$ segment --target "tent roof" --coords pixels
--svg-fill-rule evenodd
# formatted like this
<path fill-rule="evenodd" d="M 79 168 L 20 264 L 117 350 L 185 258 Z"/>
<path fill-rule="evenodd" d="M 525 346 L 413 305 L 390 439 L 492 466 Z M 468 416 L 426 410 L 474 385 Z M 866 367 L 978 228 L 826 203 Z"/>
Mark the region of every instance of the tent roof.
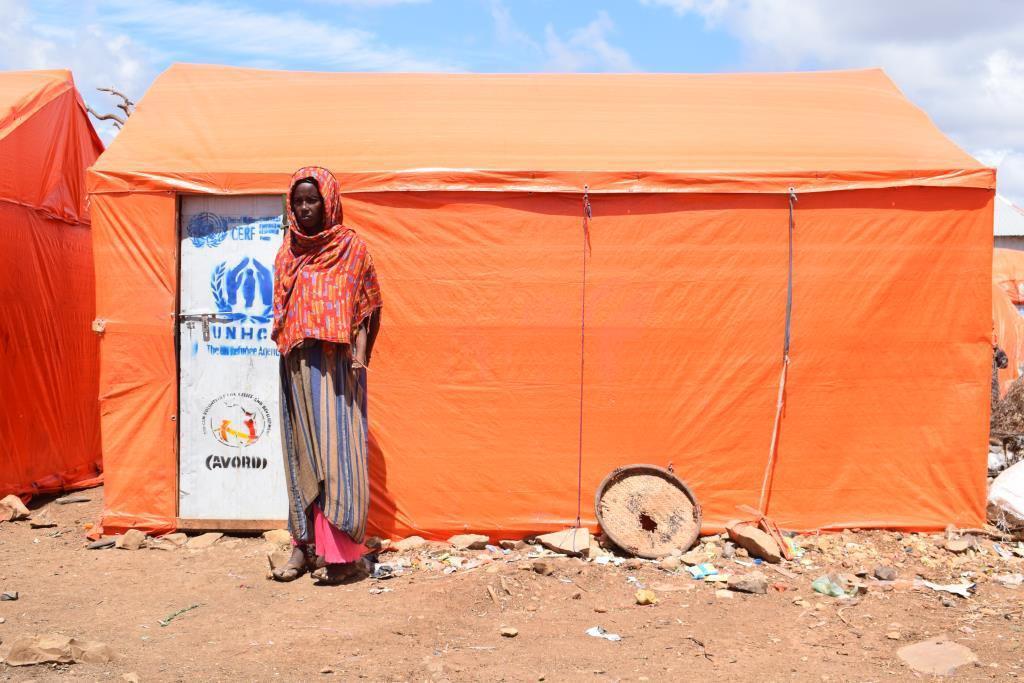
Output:
<path fill-rule="evenodd" d="M 947 139 L 921 110 L 909 102 L 881 70 L 742 74 L 413 74 L 284 72 L 176 63 L 156 80 L 121 133 L 91 172 L 90 189 L 95 192 L 133 190 L 240 193 L 282 190 L 294 168 L 313 163 L 331 167 L 349 192 L 416 189 L 578 191 L 587 183 L 592 191 L 781 192 L 792 185 L 803 191 L 910 185 L 994 187 L 994 174 Z"/>
<path fill-rule="evenodd" d="M 1024 210 L 1014 204 L 1009 199 L 997 194 L 994 206 L 994 235 L 999 236 L 1024 236 Z"/>
<path fill-rule="evenodd" d="M 6 137 L 19 125 L 51 101 L 74 88 L 71 72 L 67 70 L 40 70 L 36 71 L 22 71 L 0 72 L 0 138 Z"/>
<path fill-rule="evenodd" d="M 87 196 L 83 172 L 104 149 L 90 121 L 83 102 L 76 88 L 70 70 L 42 70 L 38 71 L 0 72 L 0 201 L 28 207 L 47 215 L 72 223 L 88 223 Z"/>

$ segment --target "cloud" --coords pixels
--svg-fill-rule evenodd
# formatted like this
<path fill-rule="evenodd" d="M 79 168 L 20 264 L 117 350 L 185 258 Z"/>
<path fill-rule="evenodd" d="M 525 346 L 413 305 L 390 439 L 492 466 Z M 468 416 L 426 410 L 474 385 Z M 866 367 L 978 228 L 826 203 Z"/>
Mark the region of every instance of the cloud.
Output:
<path fill-rule="evenodd" d="M 626 50 L 611 43 L 609 36 L 615 32 L 615 25 L 608 13 L 601 9 L 593 20 L 581 27 L 571 30 L 567 37 L 562 37 L 550 23 L 545 28 L 543 40 L 536 40 L 518 26 L 507 7 L 499 0 L 490 0 L 490 8 L 497 41 L 508 48 L 521 50 L 519 56 L 521 68 L 528 65 L 550 71 L 563 72 L 598 71 L 635 71 L 632 58 Z"/>
<path fill-rule="evenodd" d="M 324 69 L 411 71 L 446 71 L 455 68 L 450 64 L 417 58 L 404 50 L 382 45 L 372 32 L 341 27 L 321 18 L 308 18 L 295 12 L 263 12 L 238 5 L 211 1 L 179 2 L 168 0 L 152 0 L 142 3 L 132 0 L 107 0 L 103 5 L 108 23 L 122 30 L 129 30 L 157 40 L 181 57 L 207 53 L 228 56 L 245 64 L 250 60 L 287 67 L 297 63 L 322 65 Z M 382 0 L 370 0 L 379 4 Z"/>
<path fill-rule="evenodd" d="M 1024 39 L 1024 12 L 1017 0 L 987 0 L 983 3 L 939 2 L 932 0 L 859 0 L 855 2 L 836 0 L 642 0 L 647 3 L 665 6 L 680 14 L 694 13 L 705 18 L 709 26 L 726 30 L 743 44 L 749 69 L 840 68 L 882 66 L 910 98 L 924 109 L 948 135 L 984 162 L 997 164 L 1000 190 L 1019 204 L 1024 202 Z"/>
<path fill-rule="evenodd" d="M 149 51 L 124 34 L 110 31 L 96 23 L 79 23 L 69 22 L 70 26 L 42 23 L 30 10 L 28 1 L 18 0 L 0 0 L 0 15 L 6 18 L 0 25 L 0 69 L 19 70 L 57 68 L 71 68 L 84 99 L 100 111 L 115 111 L 116 102 L 107 95 L 96 92 L 95 87 L 115 86 L 136 100 L 142 94 L 157 71 Z M 93 122 L 104 140 L 110 141 L 117 132 L 112 122 Z"/>
<path fill-rule="evenodd" d="M 115 111 L 116 99 L 95 91 L 95 87 L 114 86 L 138 101 L 157 74 L 174 60 L 229 63 L 262 68 L 309 68 L 362 70 L 431 71 L 453 70 L 450 64 L 420 59 L 403 50 L 384 46 L 372 32 L 337 27 L 329 21 L 308 19 L 296 13 L 265 13 L 227 2 L 154 0 L 143 3 L 125 0 L 107 0 L 93 7 L 87 3 L 45 12 L 50 5 L 19 0 L 0 0 L 0 69 L 70 68 L 85 99 L 98 111 Z M 351 4 L 380 6 L 421 0 L 339 0 Z M 118 132 L 111 122 L 94 122 L 99 133 L 108 143 Z"/>
<path fill-rule="evenodd" d="M 629 52 L 611 44 L 607 36 L 614 31 L 615 25 L 607 13 L 601 9 L 595 19 L 588 24 L 571 32 L 567 40 L 561 39 L 550 24 L 545 28 L 545 44 L 548 68 L 558 71 L 635 71 Z"/>

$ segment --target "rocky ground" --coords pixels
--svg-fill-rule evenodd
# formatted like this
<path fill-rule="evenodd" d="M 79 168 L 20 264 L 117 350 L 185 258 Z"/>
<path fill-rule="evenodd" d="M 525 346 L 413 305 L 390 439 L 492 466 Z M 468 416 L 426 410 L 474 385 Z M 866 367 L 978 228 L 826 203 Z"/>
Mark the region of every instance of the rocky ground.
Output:
<path fill-rule="evenodd" d="M 979 535 L 849 532 L 792 538 L 798 558 L 775 565 L 760 564 L 723 537 L 705 538 L 693 551 L 657 563 L 616 557 L 597 547 L 584 558 L 562 556 L 538 545 L 514 544 L 459 550 L 449 543 L 407 541 L 379 556 L 386 579 L 367 578 L 339 587 L 317 586 L 308 576 L 288 585 L 267 580 L 269 557 L 284 547 L 262 537 L 205 537 L 200 540 L 123 538 L 124 548 L 88 549 L 87 528 L 100 514 L 102 489 L 81 493 L 88 501 L 63 505 L 51 500 L 32 504 L 32 519 L 55 525 L 33 528 L 28 520 L 0 523 L 0 590 L 18 598 L 0 602 L 0 657 L 45 657 L 83 660 L 76 663 L 0 664 L 1 680 L 263 680 L 354 679 L 400 681 L 484 680 L 513 681 L 714 679 L 751 680 L 872 681 L 929 676 L 927 670 L 952 672 L 960 679 L 1003 679 L 1024 676 L 1024 546 Z M 61 636 L 41 643 L 34 638 L 46 633 Z M 718 571 L 698 581 L 691 574 Z M 946 585 L 968 597 L 934 588 Z"/>

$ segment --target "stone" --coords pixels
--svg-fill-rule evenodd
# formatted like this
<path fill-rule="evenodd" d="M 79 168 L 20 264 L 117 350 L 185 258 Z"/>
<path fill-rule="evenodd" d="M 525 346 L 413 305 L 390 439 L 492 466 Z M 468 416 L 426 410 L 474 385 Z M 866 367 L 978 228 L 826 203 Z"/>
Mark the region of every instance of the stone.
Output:
<path fill-rule="evenodd" d="M 187 542 L 186 547 L 190 549 L 205 549 L 210 547 L 219 541 L 223 534 L 219 532 L 210 532 L 192 538 Z"/>
<path fill-rule="evenodd" d="M 11 521 L 26 519 L 30 516 L 30 512 L 18 496 L 12 494 L 0 499 L 0 519 L 5 519 Z M 3 513 L 9 509 L 9 513 L 5 514 Z"/>
<path fill-rule="evenodd" d="M 519 550 L 524 549 L 527 545 L 525 541 L 519 540 L 506 539 L 499 541 L 499 547 L 505 550 Z"/>
<path fill-rule="evenodd" d="M 592 538 L 591 541 L 588 556 L 590 559 L 594 559 L 602 557 L 612 557 L 613 554 L 604 548 L 597 540 Z"/>
<path fill-rule="evenodd" d="M 175 546 L 179 547 L 188 542 L 188 538 L 187 534 L 179 532 L 168 534 L 161 537 L 161 540 L 165 541 Z"/>
<path fill-rule="evenodd" d="M 264 532 L 263 537 L 265 540 L 276 545 L 291 545 L 291 535 L 286 529 L 273 529 Z"/>
<path fill-rule="evenodd" d="M 597 613 L 607 613 L 608 609 L 604 606 L 602 605 L 598 605 L 594 607 L 594 611 Z"/>
<path fill-rule="evenodd" d="M 554 552 L 572 556 L 588 555 L 591 543 L 591 535 L 588 529 L 582 528 L 569 528 L 556 532 L 537 536 L 537 541 L 544 547 Z"/>
<path fill-rule="evenodd" d="M 729 589 L 740 592 L 755 594 L 766 594 L 768 587 L 767 577 L 762 573 L 758 571 L 754 571 L 746 574 L 731 576 L 728 581 L 728 585 Z"/>
<path fill-rule="evenodd" d="M 517 629 L 513 627 L 506 626 L 500 628 L 500 636 L 508 638 L 512 638 L 516 637 L 519 633 Z"/>
<path fill-rule="evenodd" d="M 427 541 L 419 536 L 413 535 L 392 543 L 390 547 L 397 552 L 409 552 L 420 548 L 426 545 Z"/>
<path fill-rule="evenodd" d="M 647 605 L 656 605 L 658 601 L 657 595 L 651 589 L 641 589 L 636 591 L 635 596 L 636 605 L 646 606 Z"/>
<path fill-rule="evenodd" d="M 874 568 L 873 576 L 877 579 L 883 581 L 893 581 L 897 579 L 898 573 L 895 568 L 883 565 L 879 565 Z"/>
<path fill-rule="evenodd" d="M 133 672 L 122 674 L 122 679 L 128 683 L 140 683 L 140 679 L 137 673 Z"/>
<path fill-rule="evenodd" d="M 103 537 L 88 544 L 87 549 L 93 550 L 110 548 L 115 546 L 117 539 L 114 537 Z"/>
<path fill-rule="evenodd" d="M 737 545 L 746 550 L 752 556 L 773 564 L 779 563 L 781 559 L 780 551 L 775 541 L 765 532 L 751 524 L 733 521 L 726 526 L 730 539 Z"/>
<path fill-rule="evenodd" d="M 29 521 L 30 528 L 49 528 L 57 526 L 57 522 L 52 519 L 47 509 L 44 508 L 32 515 Z"/>
<path fill-rule="evenodd" d="M 70 495 L 58 499 L 54 502 L 58 504 L 63 505 L 85 503 L 89 502 L 91 500 L 88 496 L 82 495 Z"/>
<path fill-rule="evenodd" d="M 121 536 L 116 538 L 115 547 L 126 550 L 137 550 L 141 548 L 146 539 L 146 534 L 138 529 L 130 529 Z"/>
<path fill-rule="evenodd" d="M 954 538 L 946 541 L 944 545 L 946 550 L 957 554 L 965 552 L 970 549 L 972 544 L 968 538 Z"/>
<path fill-rule="evenodd" d="M 79 662 L 95 664 L 103 664 L 111 661 L 116 657 L 110 647 L 103 643 L 76 639 L 59 634 L 49 634 L 34 637 L 22 636 L 4 644 L 0 651 L 0 659 L 10 666 L 24 666 L 51 663 L 72 663 Z"/>
<path fill-rule="evenodd" d="M 690 566 L 694 566 L 706 562 L 708 559 L 705 553 L 699 549 L 694 549 L 684 554 L 679 558 L 682 563 Z"/>
<path fill-rule="evenodd" d="M 532 563 L 532 570 L 537 573 L 545 576 L 553 574 L 554 570 L 554 566 L 551 562 L 543 560 L 537 560 Z"/>
<path fill-rule="evenodd" d="M 453 536 L 447 541 L 458 550 L 481 550 L 485 549 L 490 540 L 488 536 L 476 534 L 462 534 Z"/>
<path fill-rule="evenodd" d="M 735 596 L 733 592 L 727 589 L 717 589 L 715 593 L 716 598 L 723 599 L 731 599 Z"/>
<path fill-rule="evenodd" d="M 885 635 L 887 639 L 894 640 L 901 640 L 901 635 L 899 631 L 888 631 Z"/>
<path fill-rule="evenodd" d="M 291 554 L 289 551 L 281 550 L 277 550 L 271 553 L 268 553 L 267 558 L 272 571 L 277 569 L 286 565 L 290 558 Z"/>
<path fill-rule="evenodd" d="M 681 565 L 681 560 L 679 557 L 669 556 L 660 560 L 660 567 L 668 571 L 675 571 L 679 569 Z"/>
<path fill-rule="evenodd" d="M 947 635 L 942 635 L 901 648 L 896 652 L 900 659 L 913 671 L 928 675 L 951 676 L 959 667 L 977 662 L 977 657 L 974 652 L 965 646 L 955 642 Z"/>

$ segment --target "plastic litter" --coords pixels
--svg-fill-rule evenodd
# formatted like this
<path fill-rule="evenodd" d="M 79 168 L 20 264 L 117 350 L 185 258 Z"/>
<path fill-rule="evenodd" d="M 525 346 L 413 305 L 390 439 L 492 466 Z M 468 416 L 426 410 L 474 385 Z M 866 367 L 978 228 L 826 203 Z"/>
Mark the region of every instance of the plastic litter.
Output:
<path fill-rule="evenodd" d="M 997 555 L 1003 559 L 1012 559 L 1014 555 L 1011 551 L 1007 549 L 998 543 L 993 543 L 993 548 Z"/>
<path fill-rule="evenodd" d="M 586 634 L 593 637 L 602 638 L 613 642 L 617 642 L 623 640 L 619 634 L 609 632 L 601 626 L 594 626 L 586 630 Z"/>
<path fill-rule="evenodd" d="M 822 595 L 828 595 L 835 598 L 851 598 L 865 590 L 854 578 L 847 574 L 833 575 L 835 574 L 826 574 L 815 579 L 811 586 L 815 593 L 819 593 Z"/>
<path fill-rule="evenodd" d="M 942 585 L 923 580 L 915 580 L 915 587 L 926 587 L 934 591 L 950 593 L 965 598 L 971 598 L 971 592 L 976 588 L 976 584 L 967 582 L 960 584 L 952 584 Z"/>
<path fill-rule="evenodd" d="M 1018 573 L 1014 573 L 1010 574 L 1001 574 L 993 576 L 993 580 L 1007 588 L 1014 588 L 1018 587 L 1024 583 L 1024 574 Z"/>
<path fill-rule="evenodd" d="M 373 569 L 370 575 L 372 579 L 389 579 L 402 574 L 402 568 L 390 564 L 378 563 L 373 566 Z"/>
<path fill-rule="evenodd" d="M 1017 519 L 1024 519 L 1024 462 L 1018 462 L 1002 472 L 994 479 L 989 490 L 988 502 L 1003 512 Z"/>
<path fill-rule="evenodd" d="M 702 563 L 687 568 L 693 579 L 701 580 L 712 575 L 719 574 L 717 569 L 712 563 Z"/>

